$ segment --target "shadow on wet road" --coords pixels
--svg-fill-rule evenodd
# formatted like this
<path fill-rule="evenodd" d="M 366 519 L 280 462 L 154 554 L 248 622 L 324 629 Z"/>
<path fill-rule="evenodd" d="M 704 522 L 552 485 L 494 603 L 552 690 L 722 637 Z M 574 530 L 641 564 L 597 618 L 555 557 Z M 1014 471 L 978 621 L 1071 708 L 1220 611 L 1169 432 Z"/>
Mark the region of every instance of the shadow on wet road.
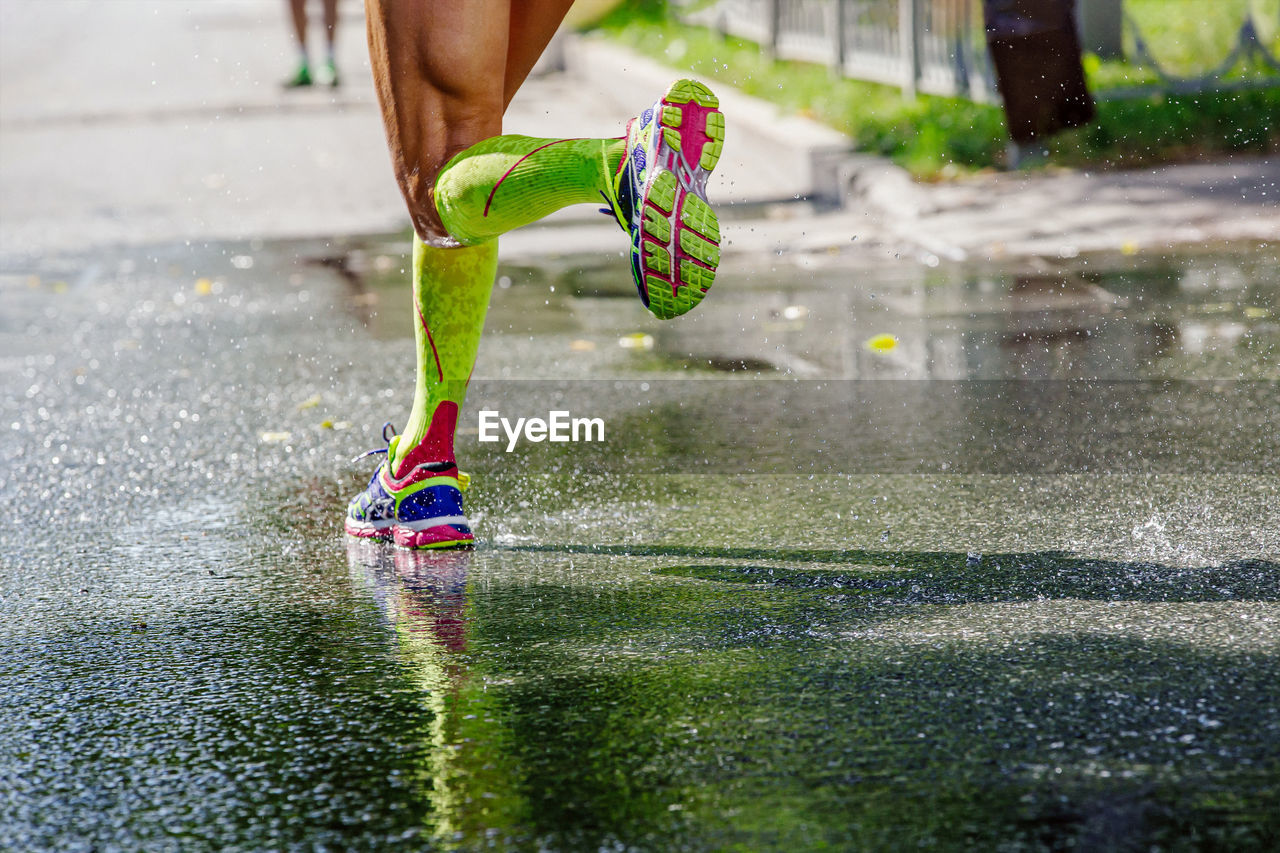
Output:
<path fill-rule="evenodd" d="M 801 550 L 659 548 L 616 551 L 622 553 L 657 556 L 720 557 L 731 559 L 772 559 L 808 565 L 828 563 L 854 563 L 878 567 L 865 573 L 843 573 L 758 566 L 685 565 L 655 571 L 660 574 L 735 583 L 748 583 L 803 590 L 832 589 L 869 592 L 902 590 L 912 602 L 948 604 L 1069 598 L 1115 601 L 1276 601 L 1280 593 L 1275 583 L 1280 563 L 1257 559 L 1189 569 L 1149 564 L 1083 559 L 1061 552 L 1034 552 L 975 555 L 943 552 L 869 551 L 818 552 Z M 582 549 L 587 553 L 607 553 L 613 549 Z"/>

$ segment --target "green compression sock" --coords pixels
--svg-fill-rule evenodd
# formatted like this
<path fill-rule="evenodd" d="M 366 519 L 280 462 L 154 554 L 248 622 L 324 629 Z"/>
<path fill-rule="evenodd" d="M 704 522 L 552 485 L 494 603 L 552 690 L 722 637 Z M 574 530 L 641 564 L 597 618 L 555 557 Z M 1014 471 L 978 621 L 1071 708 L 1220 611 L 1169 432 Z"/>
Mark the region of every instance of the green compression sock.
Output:
<path fill-rule="evenodd" d="M 506 134 L 484 140 L 456 155 L 439 174 L 435 188 L 436 208 L 449 234 L 464 244 L 474 244 L 533 222 L 569 204 L 602 202 L 601 192 L 611 191 L 610 185 L 625 153 L 625 139 L 546 139 Z"/>
<path fill-rule="evenodd" d="M 497 240 L 492 240 L 469 247 L 443 249 L 426 246 L 415 236 L 413 262 L 414 305 L 416 313 L 417 379 L 412 410 L 404 431 L 390 447 L 390 471 L 394 477 L 404 477 L 419 464 L 455 461 L 453 443 L 458 415 L 475 362 L 497 266 Z"/>

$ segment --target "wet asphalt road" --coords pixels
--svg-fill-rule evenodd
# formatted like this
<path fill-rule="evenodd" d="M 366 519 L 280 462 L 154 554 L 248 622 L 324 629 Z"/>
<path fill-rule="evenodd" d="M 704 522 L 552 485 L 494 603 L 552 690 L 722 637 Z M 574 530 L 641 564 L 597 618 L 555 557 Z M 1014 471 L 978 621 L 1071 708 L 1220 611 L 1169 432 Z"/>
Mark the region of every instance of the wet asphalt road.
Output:
<path fill-rule="evenodd" d="M 0 532 L 0 847 L 12 849 L 762 849 L 828 846 L 845 849 L 1272 849 L 1280 840 L 1280 441 L 1280 282 L 1274 249 L 1181 258 L 1090 258 L 1059 269 L 730 269 L 696 317 L 663 325 L 641 313 L 616 256 L 579 258 L 502 271 L 459 444 L 479 546 L 473 553 L 424 555 L 344 543 L 340 515 L 370 470 L 347 462 L 408 411 L 412 354 L 399 240 L 385 242 L 209 245 L 11 260 L 0 273 L 3 497 L 12 519 Z M 605 420 L 603 444 L 480 444 L 479 409 L 532 418 L 558 408 Z"/>

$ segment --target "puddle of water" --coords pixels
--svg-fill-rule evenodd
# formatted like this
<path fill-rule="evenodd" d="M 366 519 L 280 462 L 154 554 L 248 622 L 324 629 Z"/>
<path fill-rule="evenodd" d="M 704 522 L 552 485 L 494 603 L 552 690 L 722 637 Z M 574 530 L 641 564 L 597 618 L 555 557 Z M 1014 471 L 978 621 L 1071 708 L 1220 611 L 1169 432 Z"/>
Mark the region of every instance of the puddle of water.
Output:
<path fill-rule="evenodd" d="M 550 849 L 901 848 L 1175 847 L 1191 837 L 1228 849 L 1262 849 L 1279 834 L 1280 718 L 1271 695 L 1280 676 L 1280 485 L 1275 431 L 1278 268 L 1269 254 L 1079 263 L 1048 278 L 1041 269 L 744 274 L 688 320 L 664 325 L 644 317 L 611 258 L 503 271 L 470 404 L 538 416 L 557 405 L 606 419 L 602 445 L 483 445 L 465 418 L 460 452 L 476 478 L 468 506 L 483 543 L 474 553 L 429 555 L 342 544 L 341 508 L 369 474 L 344 460 L 375 443 L 380 421 L 407 410 L 412 353 L 395 244 L 307 245 L 71 258 L 4 272 L 0 370 L 13 393 L 0 402 L 5 505 L 24 508 L 24 524 L 0 530 L 0 846 L 29 849 L 545 847 Z"/>

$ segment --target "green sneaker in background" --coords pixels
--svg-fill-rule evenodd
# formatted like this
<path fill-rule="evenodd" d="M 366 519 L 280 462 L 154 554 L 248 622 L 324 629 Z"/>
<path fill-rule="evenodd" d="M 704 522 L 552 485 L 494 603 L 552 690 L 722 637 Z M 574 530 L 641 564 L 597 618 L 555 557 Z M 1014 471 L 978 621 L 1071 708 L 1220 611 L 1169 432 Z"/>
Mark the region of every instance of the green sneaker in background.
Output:
<path fill-rule="evenodd" d="M 332 59 L 327 59 L 320 70 L 318 82 L 329 87 L 334 88 L 339 87 L 339 75 L 337 70 L 335 61 Z"/>
<path fill-rule="evenodd" d="M 284 88 L 291 89 L 311 86 L 313 82 L 309 66 L 307 62 L 302 62 L 294 75 L 282 84 Z"/>

